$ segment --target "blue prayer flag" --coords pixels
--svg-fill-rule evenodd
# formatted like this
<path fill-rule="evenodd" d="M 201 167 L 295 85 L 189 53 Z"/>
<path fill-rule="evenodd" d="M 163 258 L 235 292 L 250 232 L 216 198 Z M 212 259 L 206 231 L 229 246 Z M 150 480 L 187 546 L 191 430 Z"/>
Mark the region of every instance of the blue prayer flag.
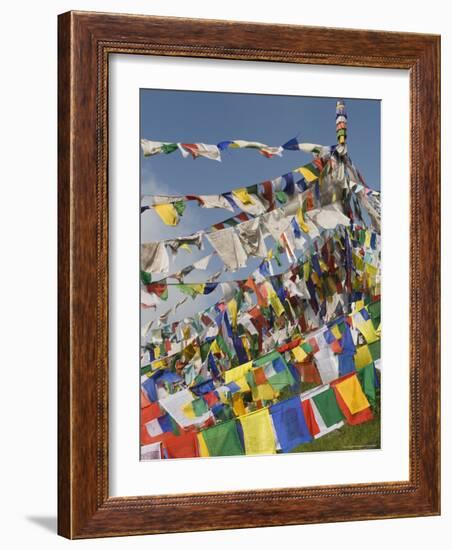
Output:
<path fill-rule="evenodd" d="M 352 372 L 355 372 L 356 370 L 354 362 L 354 356 L 347 353 L 343 353 L 338 355 L 338 361 L 339 377 L 341 377 Z"/>
<path fill-rule="evenodd" d="M 284 144 L 282 145 L 283 149 L 290 150 L 299 150 L 299 143 L 297 139 L 298 138 L 292 138 Z"/>
<path fill-rule="evenodd" d="M 170 415 L 167 412 L 166 414 L 158 418 L 158 422 L 163 432 L 172 432 L 173 430 L 173 426 Z"/>
<path fill-rule="evenodd" d="M 282 452 L 286 453 L 291 451 L 296 447 L 301 444 L 311 441 L 312 437 L 308 429 L 305 419 L 300 399 L 298 396 L 292 398 L 275 404 L 270 407 L 270 412 Z"/>

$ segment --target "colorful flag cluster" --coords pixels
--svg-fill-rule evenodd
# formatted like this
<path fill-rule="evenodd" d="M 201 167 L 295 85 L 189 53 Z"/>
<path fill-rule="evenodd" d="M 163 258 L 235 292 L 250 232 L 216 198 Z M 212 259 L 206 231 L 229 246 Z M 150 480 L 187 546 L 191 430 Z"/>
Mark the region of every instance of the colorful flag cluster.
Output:
<path fill-rule="evenodd" d="M 141 245 L 141 275 L 142 307 L 157 308 L 168 302 L 174 291 L 184 297 L 142 328 L 141 391 L 141 459 L 273 454 L 291 452 L 345 425 L 356 425 L 373 419 L 378 406 L 381 319 L 380 304 L 380 195 L 367 187 L 360 173 L 351 162 L 346 150 L 346 115 L 343 103 L 337 103 L 338 146 L 330 147 L 299 143 L 295 138 L 278 148 L 252 142 L 230 141 L 215 145 L 150 142 L 142 139 L 143 154 L 150 156 L 180 150 L 182 154 L 220 160 L 220 152 L 228 148 L 253 147 L 268 157 L 286 150 L 311 151 L 313 162 L 273 180 L 218 195 L 147 197 L 143 209 L 153 209 L 166 225 L 177 225 L 189 200 L 206 208 L 225 208 L 234 216 L 193 234 Z M 215 304 L 172 323 L 167 322 L 187 300 L 214 293 Z M 172 271 L 170 259 L 183 250 L 201 249 L 211 247 L 202 258 L 181 269 Z M 258 266 L 243 279 L 221 280 L 223 273 L 243 269 L 251 256 L 261 259 Z M 185 279 L 195 270 L 205 273 L 213 258 L 221 259 L 224 268 L 194 283 Z M 285 255 L 287 267 L 282 269 L 281 255 Z"/>

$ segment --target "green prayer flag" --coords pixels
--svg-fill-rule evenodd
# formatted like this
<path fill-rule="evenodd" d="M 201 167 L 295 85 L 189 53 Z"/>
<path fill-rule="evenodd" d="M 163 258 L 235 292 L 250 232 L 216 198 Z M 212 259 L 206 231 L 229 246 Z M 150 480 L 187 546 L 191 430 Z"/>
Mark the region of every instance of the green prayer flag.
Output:
<path fill-rule="evenodd" d="M 175 209 L 181 217 L 186 207 L 185 201 L 181 200 L 179 200 L 175 202 L 174 201 L 173 205 Z"/>
<path fill-rule="evenodd" d="M 381 302 L 379 301 L 377 302 L 373 302 L 367 305 L 367 309 L 375 329 L 380 325 L 381 319 Z"/>
<path fill-rule="evenodd" d="M 226 456 L 243 455 L 245 454 L 240 441 L 238 434 L 235 420 L 231 420 L 216 425 L 201 432 L 208 448 L 210 456 Z"/>
<path fill-rule="evenodd" d="M 172 426 L 172 430 L 173 434 L 178 435 L 180 435 L 180 430 L 178 425 L 174 419 L 173 419 L 170 414 L 169 417 Z"/>
<path fill-rule="evenodd" d="M 253 361 L 253 365 L 257 367 L 260 366 L 264 365 L 276 359 L 283 359 L 280 353 L 276 351 L 273 351 Z"/>
<path fill-rule="evenodd" d="M 193 287 L 188 284 L 186 284 L 180 283 L 182 284 L 177 284 L 176 287 L 183 293 L 188 295 L 192 298 L 194 298 L 194 295 L 195 297 L 197 293 L 193 288 Z"/>
<path fill-rule="evenodd" d="M 221 335 L 217 335 L 216 340 L 217 343 L 220 348 L 223 352 L 225 354 L 226 354 L 231 360 L 234 355 L 234 354 L 229 348 Z"/>
<path fill-rule="evenodd" d="M 178 147 L 176 143 L 173 143 L 169 144 L 163 144 L 161 147 L 162 153 L 167 154 L 171 153 L 176 150 L 178 149 Z"/>
<path fill-rule="evenodd" d="M 381 342 L 382 341 L 378 340 L 368 345 L 371 356 L 373 360 L 374 361 L 375 361 L 381 357 Z"/>
<path fill-rule="evenodd" d="M 301 342 L 301 348 L 308 354 L 312 352 L 313 350 L 312 346 L 307 342 L 303 342 L 302 344 Z"/>
<path fill-rule="evenodd" d="M 281 191 L 276 191 L 275 195 L 280 203 L 284 204 L 287 202 L 288 198 L 287 194 L 283 191 L 279 190 Z"/>
<path fill-rule="evenodd" d="M 151 283 L 152 282 L 152 278 L 151 274 L 141 270 L 140 272 L 140 276 L 142 283 L 146 285 Z"/>
<path fill-rule="evenodd" d="M 358 378 L 364 393 L 372 405 L 375 406 L 376 400 L 375 375 L 374 363 L 372 363 L 358 370 Z"/>
<path fill-rule="evenodd" d="M 231 407 L 227 404 L 223 404 L 223 406 L 216 408 L 214 412 L 214 415 L 216 419 L 221 421 L 222 422 L 230 420 L 234 418 L 234 415 Z"/>
<path fill-rule="evenodd" d="M 256 384 L 253 372 L 252 370 L 249 370 L 245 375 L 246 380 L 250 387 L 256 387 Z"/>
<path fill-rule="evenodd" d="M 144 366 L 140 368 L 140 374 L 143 375 L 151 371 L 152 369 L 151 364 Z"/>
<path fill-rule="evenodd" d="M 319 411 L 326 426 L 329 427 L 343 420 L 343 416 L 341 411 L 337 403 L 333 388 L 328 388 L 327 390 L 321 393 L 316 395 L 312 398 Z"/>
<path fill-rule="evenodd" d="M 206 360 L 211 347 L 211 342 L 205 342 L 200 346 L 201 358 L 203 362 Z"/>
<path fill-rule="evenodd" d="M 289 386 L 295 385 L 295 381 L 287 366 L 285 369 L 269 378 L 268 381 L 274 390 L 279 391 Z"/>
<path fill-rule="evenodd" d="M 205 402 L 203 398 L 198 398 L 194 400 L 193 399 L 192 404 L 193 410 L 196 416 L 198 417 L 208 412 L 209 409 L 206 402 Z"/>

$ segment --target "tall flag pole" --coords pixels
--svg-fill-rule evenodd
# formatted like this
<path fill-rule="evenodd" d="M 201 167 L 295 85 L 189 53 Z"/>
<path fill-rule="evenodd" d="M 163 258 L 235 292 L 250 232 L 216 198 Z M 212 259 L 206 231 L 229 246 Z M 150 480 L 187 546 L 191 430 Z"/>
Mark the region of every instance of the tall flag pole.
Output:
<path fill-rule="evenodd" d="M 346 141 L 347 133 L 347 117 L 344 100 L 338 100 L 336 106 L 336 130 L 337 140 L 340 145 L 344 145 Z"/>

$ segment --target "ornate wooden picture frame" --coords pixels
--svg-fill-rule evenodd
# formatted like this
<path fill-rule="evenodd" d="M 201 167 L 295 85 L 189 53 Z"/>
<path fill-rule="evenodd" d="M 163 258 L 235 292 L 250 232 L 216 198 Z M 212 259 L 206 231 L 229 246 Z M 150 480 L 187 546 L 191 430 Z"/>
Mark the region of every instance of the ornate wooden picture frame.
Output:
<path fill-rule="evenodd" d="M 67 538 L 80 538 L 284 525 L 432 515 L 440 514 L 440 116 L 440 37 L 431 35 L 200 20 L 82 12 L 70 12 L 59 16 L 58 193 L 59 224 L 58 263 L 59 316 L 58 321 L 58 455 L 58 532 Z M 409 480 L 377 483 L 133 497 L 109 497 L 108 360 L 108 234 L 108 112 L 109 58 L 110 54 L 156 55 L 409 70 L 410 86 L 410 281 L 410 373 Z"/>

